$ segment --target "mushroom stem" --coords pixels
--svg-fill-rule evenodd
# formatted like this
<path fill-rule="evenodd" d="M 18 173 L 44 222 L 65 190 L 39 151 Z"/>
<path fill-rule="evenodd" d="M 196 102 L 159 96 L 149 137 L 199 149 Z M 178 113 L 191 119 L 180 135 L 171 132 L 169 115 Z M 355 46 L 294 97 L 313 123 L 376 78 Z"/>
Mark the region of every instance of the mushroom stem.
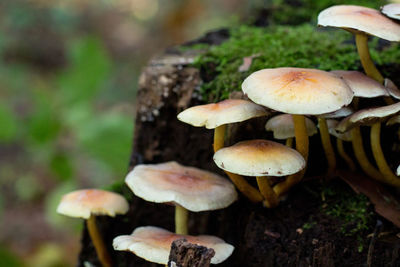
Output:
<path fill-rule="evenodd" d="M 293 145 L 293 138 L 292 137 L 287 139 L 286 140 L 286 146 L 290 147 L 290 149 Z"/>
<path fill-rule="evenodd" d="M 294 124 L 295 133 L 296 149 L 304 158 L 306 162 L 308 158 L 309 144 L 309 140 L 306 128 L 305 119 L 304 115 L 292 115 L 293 120 Z M 294 185 L 300 181 L 304 175 L 306 167 L 299 172 L 294 174 L 287 177 L 285 181 L 278 184 L 273 187 L 274 192 L 279 196 L 280 196 L 286 192 Z"/>
<path fill-rule="evenodd" d="M 187 226 L 188 218 L 188 210 L 181 206 L 177 204 L 175 204 L 175 230 L 176 234 L 187 235 L 188 233 L 188 224 Z"/>
<path fill-rule="evenodd" d="M 269 180 L 268 182 L 268 177 L 264 176 L 265 177 L 256 177 L 258 186 L 260 190 L 261 193 L 265 199 L 264 203 L 267 208 L 271 208 L 276 207 L 279 203 L 278 197 L 270 185 Z"/>
<path fill-rule="evenodd" d="M 371 128 L 371 133 L 370 137 L 371 141 L 372 152 L 378 167 L 383 176 L 384 180 L 385 183 L 398 187 L 400 186 L 400 179 L 396 176 L 394 174 L 391 170 L 385 159 L 380 143 L 380 138 L 381 124 L 382 123 L 378 122 L 374 124 L 373 124 Z"/>
<path fill-rule="evenodd" d="M 97 227 L 96 222 L 95 216 L 91 215 L 86 221 L 88 231 L 100 262 L 103 267 L 110 267 L 112 266 L 112 262 L 110 257 L 103 240 Z"/>
<path fill-rule="evenodd" d="M 363 147 L 362 138 L 360 128 L 358 125 L 357 127 L 355 127 L 351 130 L 352 138 L 352 144 L 355 156 L 362 169 L 366 174 L 375 179 L 379 181 L 383 181 L 383 177 L 381 173 L 370 163 L 366 155 L 365 151 Z"/>
<path fill-rule="evenodd" d="M 332 174 L 334 171 L 336 167 L 336 159 L 334 151 L 332 145 L 328 128 L 326 121 L 326 119 L 321 117 L 318 117 L 318 121 L 321 139 L 321 140 L 325 154 L 326 157 L 328 162 L 328 174 Z"/>
<path fill-rule="evenodd" d="M 250 201 L 255 202 L 260 202 L 264 199 L 263 198 L 259 191 L 248 183 L 242 176 L 225 171 L 225 172 L 239 191 L 247 197 Z M 214 131 L 214 143 L 213 147 L 215 152 L 224 147 L 224 138 L 226 129 L 226 125 L 223 125 L 216 127 Z"/>
<path fill-rule="evenodd" d="M 343 158 L 350 169 L 350 170 L 355 171 L 356 169 L 356 168 L 355 164 L 351 158 L 346 152 L 344 148 L 343 142 L 344 141 L 336 137 L 336 142 L 337 148 L 339 155 Z"/>
<path fill-rule="evenodd" d="M 372 60 L 369 52 L 368 43 L 368 36 L 364 33 L 356 33 L 355 35 L 355 39 L 358 53 L 360 57 L 361 63 L 363 67 L 366 74 L 380 83 L 383 83 L 384 79 L 384 78 L 378 70 L 374 64 Z"/>

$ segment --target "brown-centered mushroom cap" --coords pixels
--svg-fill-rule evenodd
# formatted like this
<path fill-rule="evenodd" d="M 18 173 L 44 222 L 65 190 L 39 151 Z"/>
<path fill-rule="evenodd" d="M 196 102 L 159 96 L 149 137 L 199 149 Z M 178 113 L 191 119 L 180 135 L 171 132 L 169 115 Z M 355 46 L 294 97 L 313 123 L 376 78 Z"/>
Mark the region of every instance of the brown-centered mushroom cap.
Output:
<path fill-rule="evenodd" d="M 323 10 L 318 16 L 318 26 L 326 26 L 337 27 L 355 31 L 364 32 L 370 35 L 373 35 L 389 41 L 400 41 L 400 25 L 383 15 L 377 10 L 361 6 L 347 5 L 336 5 Z"/>
<path fill-rule="evenodd" d="M 250 99 L 256 103 L 284 113 L 295 114 L 307 114 L 316 115 L 335 111 L 351 103 L 353 96 L 353 92 L 345 82 L 334 74 L 316 69 L 294 68 L 285 67 L 287 68 L 264 69 L 253 73 L 245 79 L 242 85 L 242 90 Z"/>
<path fill-rule="evenodd" d="M 96 189 L 83 189 L 85 190 L 80 190 L 69 193 L 63 196 L 57 209 L 58 213 L 72 217 L 77 217 L 87 219 L 92 215 L 107 215 L 113 217 L 117 214 L 125 214 L 129 209 L 129 205 L 125 198 L 121 195 L 112 192 Z"/>
<path fill-rule="evenodd" d="M 193 212 L 220 209 L 228 206 L 237 199 L 237 194 L 233 185 L 226 179 L 216 174 L 203 170 L 192 167 L 183 166 L 175 162 L 168 162 L 159 164 L 147 164 L 137 165 L 127 176 L 125 181 L 135 195 L 149 201 L 159 203 L 173 202 Z"/>
<path fill-rule="evenodd" d="M 389 95 L 387 91 L 384 86 L 375 80 L 360 72 L 356 71 L 333 70 L 335 71 L 330 71 L 333 73 L 344 79 L 346 83 L 347 83 L 354 93 L 354 96 L 359 97 L 370 98 L 383 96 L 387 96 Z"/>
<path fill-rule="evenodd" d="M 249 141 L 242 141 L 232 146 L 223 148 L 217 151 L 214 155 L 214 160 L 218 167 L 224 170 L 241 175 L 252 176 L 283 176 L 292 174 L 299 171 L 305 167 L 305 160 L 297 151 L 281 144 L 272 141 L 264 140 L 253 140 Z"/>
<path fill-rule="evenodd" d="M 186 123 L 199 127 L 205 126 L 208 129 L 213 129 L 221 125 L 230 123 L 241 122 L 253 118 L 268 115 L 267 111 L 261 106 L 247 100 L 235 99 L 230 99 L 215 103 L 196 106 L 187 109 L 178 114 L 178 119 Z"/>
<path fill-rule="evenodd" d="M 282 114 L 274 117 L 268 120 L 264 128 L 268 131 L 273 131 L 273 135 L 275 139 L 286 139 L 295 137 L 294 126 L 292 115 L 288 114 Z M 308 118 L 305 118 L 307 132 L 308 136 L 312 136 L 318 132 L 314 122 Z"/>
<path fill-rule="evenodd" d="M 228 258 L 232 254 L 234 247 L 217 237 L 205 235 L 196 236 L 180 235 L 173 233 L 158 227 L 149 226 L 145 227 L 140 227 L 135 229 L 131 235 L 124 235 L 116 237 L 113 241 L 113 246 L 115 250 L 130 251 L 138 256 L 147 260 L 148 261 L 160 264 L 167 264 L 171 245 L 174 240 L 185 238 L 188 242 L 214 249 L 215 254 L 211 261 L 212 264 L 217 264 L 222 262 Z"/>
<path fill-rule="evenodd" d="M 400 20 L 400 4 L 398 3 L 391 3 L 393 4 L 388 4 L 384 6 L 381 8 L 381 12 L 387 16 L 394 19 Z"/>
<path fill-rule="evenodd" d="M 340 132 L 345 132 L 357 126 L 364 125 L 371 125 L 376 122 L 381 121 L 387 117 L 393 115 L 400 112 L 400 102 L 394 104 L 386 106 L 375 108 L 370 108 L 361 110 L 344 119 L 337 125 L 336 130 Z"/>

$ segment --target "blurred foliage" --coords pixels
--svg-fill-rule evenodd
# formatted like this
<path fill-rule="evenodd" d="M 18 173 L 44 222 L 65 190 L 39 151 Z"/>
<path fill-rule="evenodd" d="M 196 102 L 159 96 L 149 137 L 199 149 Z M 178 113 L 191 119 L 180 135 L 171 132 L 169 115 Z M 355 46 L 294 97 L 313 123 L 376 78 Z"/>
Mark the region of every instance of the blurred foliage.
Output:
<path fill-rule="evenodd" d="M 4 247 L 0 246 L 0 266 L 9 267 L 19 267 L 23 266 L 21 259 L 20 259 L 11 252 Z"/>

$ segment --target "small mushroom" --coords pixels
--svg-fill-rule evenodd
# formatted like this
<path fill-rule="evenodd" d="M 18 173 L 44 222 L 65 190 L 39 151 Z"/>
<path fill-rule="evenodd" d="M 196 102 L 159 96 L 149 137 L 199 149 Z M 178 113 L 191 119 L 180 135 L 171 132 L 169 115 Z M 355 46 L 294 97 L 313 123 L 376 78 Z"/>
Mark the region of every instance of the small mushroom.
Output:
<path fill-rule="evenodd" d="M 183 238 L 191 243 L 211 248 L 215 251 L 215 255 L 211 260 L 211 264 L 218 264 L 224 261 L 232 254 L 234 247 L 217 237 L 206 235 L 195 236 L 175 234 L 161 228 L 152 226 L 148 226 L 144 227 L 139 227 L 135 229 L 131 235 L 124 235 L 116 237 L 113 241 L 113 246 L 115 250 L 132 252 L 138 256 L 147 260 L 148 261 L 160 264 L 167 264 L 171 245 L 174 240 Z"/>
<path fill-rule="evenodd" d="M 137 165 L 126 177 L 125 182 L 135 195 L 148 201 L 158 203 L 174 203 L 175 207 L 175 225 L 177 234 L 188 234 L 187 222 L 188 218 L 188 210 L 195 212 L 220 209 L 228 206 L 237 199 L 237 194 L 233 185 L 229 181 L 218 175 L 207 171 L 192 167 L 183 166 L 175 162 L 169 162 L 157 164 L 145 164 Z"/>
<path fill-rule="evenodd" d="M 388 4 L 382 7 L 381 8 L 381 12 L 385 15 L 393 19 L 400 20 L 400 4 L 398 3 L 391 3 L 393 4 Z"/>
<path fill-rule="evenodd" d="M 299 152 L 284 145 L 272 141 L 262 140 L 252 140 L 250 141 L 242 141 L 232 146 L 221 149 L 215 153 L 214 160 L 218 167 L 227 171 L 243 175 L 256 177 L 259 188 L 265 199 L 265 203 L 267 207 L 275 207 L 279 204 L 278 196 L 271 187 L 268 180 L 268 176 L 283 176 L 290 175 L 304 169 L 306 162 Z"/>
<path fill-rule="evenodd" d="M 105 215 L 113 217 L 117 214 L 125 214 L 129 209 L 129 204 L 123 196 L 115 193 L 97 189 L 86 189 L 84 190 L 80 190 L 69 193 L 63 196 L 57 208 L 58 213 L 71 217 L 78 217 L 86 220 L 88 231 L 102 266 L 108 267 L 112 267 L 112 262 L 100 233 L 97 227 L 95 219 L 97 215 Z"/>

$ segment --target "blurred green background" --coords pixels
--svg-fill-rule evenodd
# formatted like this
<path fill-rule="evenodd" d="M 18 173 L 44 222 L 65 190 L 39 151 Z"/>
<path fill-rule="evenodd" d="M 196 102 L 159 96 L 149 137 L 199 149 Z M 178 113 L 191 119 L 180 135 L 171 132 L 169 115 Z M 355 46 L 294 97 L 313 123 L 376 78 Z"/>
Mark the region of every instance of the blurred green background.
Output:
<path fill-rule="evenodd" d="M 273 0 L 268 1 L 212 0 L 47 0 L 2 0 L 0 4 L 0 243 L 0 266 L 74 266 L 80 246 L 79 239 L 80 221 L 66 218 L 55 213 L 56 207 L 62 194 L 77 188 L 102 187 L 123 179 L 128 167 L 134 124 L 135 97 L 140 70 L 151 57 L 168 47 L 198 37 L 208 30 L 237 25 L 242 21 L 252 21 L 250 14 L 260 14 L 256 10 L 267 9 L 272 16 L 268 23 L 281 23 L 314 22 L 318 12 L 328 6 L 347 1 L 295 1 Z M 378 8 L 384 1 L 359 1 L 349 1 Z"/>

